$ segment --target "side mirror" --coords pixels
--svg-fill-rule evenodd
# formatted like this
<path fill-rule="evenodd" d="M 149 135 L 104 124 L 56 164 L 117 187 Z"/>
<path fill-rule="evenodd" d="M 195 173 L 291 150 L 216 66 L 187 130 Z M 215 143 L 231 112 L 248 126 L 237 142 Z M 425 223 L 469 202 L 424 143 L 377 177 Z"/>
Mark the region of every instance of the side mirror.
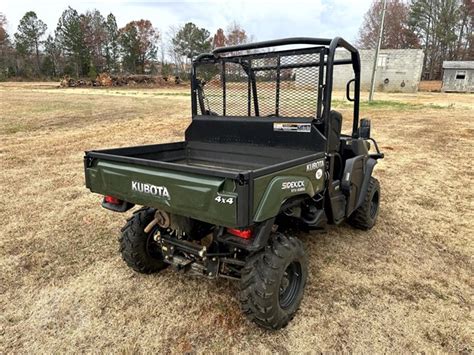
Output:
<path fill-rule="evenodd" d="M 359 138 L 368 139 L 370 139 L 370 135 L 371 121 L 368 119 L 361 119 L 360 123 L 359 132 L 358 131 Z"/>

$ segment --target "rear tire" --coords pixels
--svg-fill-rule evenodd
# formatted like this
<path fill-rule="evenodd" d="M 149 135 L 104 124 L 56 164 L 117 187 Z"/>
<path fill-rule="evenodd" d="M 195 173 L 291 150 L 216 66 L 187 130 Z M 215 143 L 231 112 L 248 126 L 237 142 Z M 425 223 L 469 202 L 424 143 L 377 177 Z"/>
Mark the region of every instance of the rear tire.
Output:
<path fill-rule="evenodd" d="M 380 186 L 379 181 L 375 178 L 371 176 L 369 183 L 367 194 L 361 206 L 358 207 L 351 215 L 348 220 L 349 224 L 356 228 L 364 230 L 369 230 L 375 225 L 377 217 L 379 212 L 380 202 Z"/>
<path fill-rule="evenodd" d="M 303 295 L 307 277 L 307 258 L 301 241 L 295 238 L 286 236 L 280 233 L 275 233 L 272 237 L 270 246 L 248 258 L 241 274 L 241 290 L 240 295 L 241 307 L 247 318 L 265 328 L 276 330 L 286 326 L 292 320 L 300 305 Z"/>
<path fill-rule="evenodd" d="M 144 207 L 134 212 L 132 217 L 128 219 L 126 224 L 122 229 L 122 233 L 119 239 L 120 245 L 120 250 L 123 259 L 130 268 L 140 273 L 149 274 L 157 272 L 169 266 L 164 262 L 162 253 L 153 239 L 156 232 L 156 227 L 149 233 L 145 233 L 144 228 L 153 220 L 154 216 L 155 210 L 151 208 Z"/>

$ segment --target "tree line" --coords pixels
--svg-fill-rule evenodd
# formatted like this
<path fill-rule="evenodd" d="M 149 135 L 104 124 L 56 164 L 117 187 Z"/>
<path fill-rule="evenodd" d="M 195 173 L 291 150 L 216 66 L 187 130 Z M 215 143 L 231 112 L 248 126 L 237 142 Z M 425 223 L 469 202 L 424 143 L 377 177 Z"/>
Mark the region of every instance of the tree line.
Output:
<path fill-rule="evenodd" d="M 104 17 L 97 9 L 79 13 L 69 6 L 61 15 L 53 34 L 46 36 L 48 26 L 32 11 L 27 12 L 20 21 L 16 31 L 13 35 L 7 33 L 7 18 L 0 12 L 0 80 L 15 77 L 38 78 L 57 78 L 65 75 L 94 78 L 98 73 L 105 72 L 113 74 L 147 74 L 179 77 L 183 79 L 187 77 L 191 59 L 199 53 L 209 51 L 216 47 L 244 43 L 253 40 L 238 23 L 231 23 L 224 31 L 221 27 L 212 36 L 210 31 L 190 22 L 180 26 L 172 26 L 166 35 L 157 30 L 149 20 L 142 19 L 129 22 L 123 28 L 118 27 L 115 16 L 111 13 Z M 441 79 L 443 60 L 474 60 L 473 31 L 474 2 L 470 0 L 411 0 L 407 2 L 400 0 L 387 0 L 387 5 L 383 35 L 382 48 L 422 48 L 424 52 L 423 80 Z M 375 0 L 366 14 L 358 35 L 357 44 L 360 48 L 376 48 L 382 9 L 382 0 Z"/>
<path fill-rule="evenodd" d="M 113 74 L 147 74 L 187 78 L 191 58 L 202 52 L 208 52 L 217 47 L 248 42 L 251 39 L 243 28 L 236 22 L 230 24 L 225 31 L 220 27 L 212 37 L 209 31 L 190 22 L 180 26 L 170 28 L 165 40 L 163 34 L 158 31 L 149 20 L 142 19 L 129 22 L 123 28 L 118 27 L 115 16 L 111 13 L 105 17 L 97 10 L 89 10 L 81 14 L 70 6 L 60 15 L 54 34 L 46 36 L 47 26 L 33 11 L 27 12 L 21 19 L 15 33 L 11 37 L 7 32 L 7 20 L 4 14 L 0 13 L 0 80 L 14 77 L 37 78 L 57 78 L 65 75 L 95 79 L 98 73 L 106 72 Z"/>
<path fill-rule="evenodd" d="M 425 54 L 424 58 L 422 79 L 427 80 L 441 80 L 443 60 L 474 60 L 473 35 L 474 0 L 412 0 L 408 3 L 400 0 L 387 0 L 383 39 L 381 48 L 403 49 L 410 48 L 422 48 Z M 375 0 L 365 16 L 363 24 L 360 29 L 357 43 L 359 47 L 369 49 L 375 48 L 377 43 L 383 6 L 382 0 Z"/>

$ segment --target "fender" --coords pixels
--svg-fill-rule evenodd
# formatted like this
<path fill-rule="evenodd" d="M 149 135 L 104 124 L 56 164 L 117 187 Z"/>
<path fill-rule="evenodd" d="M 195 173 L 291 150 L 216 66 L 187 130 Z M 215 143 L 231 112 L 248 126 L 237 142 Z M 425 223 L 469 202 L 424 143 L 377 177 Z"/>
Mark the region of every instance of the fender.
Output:
<path fill-rule="evenodd" d="M 367 194 L 368 187 L 370 179 L 371 176 L 374 168 L 377 163 L 377 159 L 369 158 L 366 163 L 365 168 L 365 172 L 363 181 L 361 189 L 361 192 L 356 205 L 356 209 L 361 206 Z"/>
<path fill-rule="evenodd" d="M 279 176 L 272 179 L 268 185 L 256 211 L 254 218 L 254 222 L 261 222 L 274 217 L 279 213 L 281 206 L 288 198 L 301 195 L 306 195 L 312 198 L 315 194 L 313 185 L 308 177 L 300 176 Z"/>

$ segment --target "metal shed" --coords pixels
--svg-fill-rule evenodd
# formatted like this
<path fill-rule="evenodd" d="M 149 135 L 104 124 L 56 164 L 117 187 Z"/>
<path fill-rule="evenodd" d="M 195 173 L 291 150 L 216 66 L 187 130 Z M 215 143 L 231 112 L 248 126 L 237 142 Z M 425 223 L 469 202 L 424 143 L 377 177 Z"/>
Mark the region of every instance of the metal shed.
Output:
<path fill-rule="evenodd" d="M 474 92 L 474 61 L 443 61 L 443 79 L 442 92 Z"/>

